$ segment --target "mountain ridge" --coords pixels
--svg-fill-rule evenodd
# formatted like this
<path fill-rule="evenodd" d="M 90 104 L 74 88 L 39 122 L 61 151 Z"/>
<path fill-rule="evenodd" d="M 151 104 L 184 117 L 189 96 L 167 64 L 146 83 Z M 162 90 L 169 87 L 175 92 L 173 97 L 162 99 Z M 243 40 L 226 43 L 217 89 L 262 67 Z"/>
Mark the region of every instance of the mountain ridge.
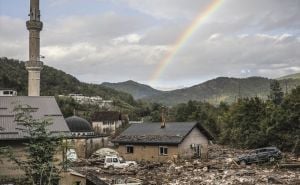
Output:
<path fill-rule="evenodd" d="M 135 99 L 139 99 L 144 98 L 150 96 L 156 95 L 161 93 L 164 92 L 156 89 L 155 89 L 148 85 L 139 83 L 132 80 L 128 80 L 123 82 L 113 83 L 105 82 L 100 85 L 102 85 L 107 87 L 112 88 L 116 90 L 126 92 L 132 95 Z"/>
<path fill-rule="evenodd" d="M 126 92 L 132 94 L 135 99 L 140 99 L 152 102 L 161 103 L 168 105 L 174 105 L 180 103 L 184 103 L 190 100 L 202 101 L 206 101 L 213 104 L 218 104 L 222 101 L 229 103 L 234 102 L 237 98 L 246 97 L 251 97 L 258 96 L 264 99 L 268 98 L 269 90 L 269 84 L 273 80 L 265 77 L 253 76 L 245 78 L 223 77 L 219 77 L 194 85 L 190 87 L 186 87 L 181 89 L 177 89 L 169 91 L 154 91 L 154 94 L 148 93 L 148 96 L 140 97 L 133 93 L 128 84 L 128 81 L 116 83 L 109 83 L 111 88 L 116 88 L 117 90 Z M 296 86 L 300 84 L 300 79 L 287 78 L 283 80 L 279 80 L 283 91 L 289 91 Z M 152 92 L 154 88 L 150 86 L 143 84 L 130 80 L 130 83 L 134 84 L 134 90 L 141 88 L 145 95 L 146 89 L 143 89 L 144 86 L 150 87 Z M 126 83 L 126 88 L 121 87 Z M 138 88 L 135 86 L 139 86 Z"/>
<path fill-rule="evenodd" d="M 300 73 L 293 73 L 295 74 L 291 74 L 287 75 L 277 78 L 278 80 L 289 79 L 300 79 Z"/>

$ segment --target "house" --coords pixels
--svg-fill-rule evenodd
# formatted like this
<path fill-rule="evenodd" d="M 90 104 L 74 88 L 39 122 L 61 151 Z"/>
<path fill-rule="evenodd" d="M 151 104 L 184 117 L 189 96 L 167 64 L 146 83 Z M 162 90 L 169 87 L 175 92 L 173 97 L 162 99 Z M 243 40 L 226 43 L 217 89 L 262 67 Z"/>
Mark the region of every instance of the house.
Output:
<path fill-rule="evenodd" d="M 96 134 L 114 134 L 117 128 L 120 128 L 118 127 L 122 126 L 122 116 L 120 112 L 114 111 L 103 111 L 101 112 L 96 112 L 92 117 L 92 126 Z"/>
<path fill-rule="evenodd" d="M 95 135 L 94 131 L 90 123 L 86 120 L 80 117 L 76 116 L 72 116 L 65 119 L 68 126 L 71 132 L 71 136 L 68 140 L 68 142 L 70 146 L 70 148 L 75 149 L 76 153 L 79 158 L 85 158 L 89 157 L 94 150 L 96 150 L 102 147 L 107 146 L 108 142 L 108 137 L 107 137 L 100 135 Z"/>
<path fill-rule="evenodd" d="M 70 135 L 70 131 L 58 106 L 56 101 L 54 97 L 46 96 L 0 96 L 0 147 L 9 146 L 12 148 L 13 152 L 18 156 L 15 157 L 21 157 L 25 156 L 24 151 L 25 143 L 29 139 L 25 137 L 28 136 L 24 131 L 24 127 L 16 123 L 15 118 L 14 108 L 19 105 L 29 105 L 34 111 L 32 115 L 34 119 L 39 119 L 48 118 L 54 123 L 46 128 L 54 135 L 63 135 L 68 136 Z M 3 163 L 0 166 L 0 179 L 5 176 L 13 179 L 22 175 L 22 171 L 13 163 L 2 157 L 1 159 Z M 62 161 L 62 154 L 58 152 L 56 158 Z"/>
<path fill-rule="evenodd" d="M 207 158 L 209 141 L 214 139 L 209 133 L 200 123 L 194 122 L 171 122 L 169 123 L 147 123 L 133 124 L 113 140 L 115 144 L 120 155 L 127 160 L 146 161 L 157 161 L 162 162 L 176 158 L 187 158 L 198 157 L 203 159 Z"/>

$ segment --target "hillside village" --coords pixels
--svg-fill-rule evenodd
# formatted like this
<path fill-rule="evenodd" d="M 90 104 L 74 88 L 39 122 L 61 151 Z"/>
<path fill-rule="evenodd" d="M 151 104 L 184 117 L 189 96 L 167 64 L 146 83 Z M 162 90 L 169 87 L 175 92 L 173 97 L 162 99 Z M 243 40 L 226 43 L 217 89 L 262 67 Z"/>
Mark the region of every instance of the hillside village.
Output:
<path fill-rule="evenodd" d="M 37 97 L 16 96 L 17 92 L 2 90 L 1 103 L 2 109 L 7 109 L 0 114 L 5 117 L 11 122 L 2 122 L 2 147 L 8 144 L 15 151 L 22 151 L 26 136 L 22 130 L 16 130 L 21 127 L 13 119 L 13 102 L 17 101 L 27 105 L 36 110 L 38 114 L 34 113 L 34 118 L 40 118 L 44 115 L 55 117 L 53 124 L 50 128 L 56 130 L 51 132 L 60 132 L 66 135 L 68 145 L 66 158 L 72 162 L 59 183 L 64 184 L 79 182 L 83 184 L 221 184 L 239 184 L 243 183 L 258 184 L 298 184 L 300 176 L 297 169 L 299 165 L 298 158 L 292 153 L 285 153 L 284 158 L 279 162 L 246 166 L 234 161 L 237 156 L 248 153 L 250 150 L 242 150 L 216 145 L 217 139 L 199 122 L 167 122 L 165 113 L 163 110 L 161 122 L 153 123 L 134 123 L 129 125 L 128 118 L 118 112 L 108 111 L 98 112 L 93 115 L 90 122 L 76 115 L 63 119 L 54 98 L 45 96 Z M 21 171 L 13 172 L 14 164 L 2 159 L 5 165 L 1 166 L 1 183 L 14 182 L 12 177 L 23 173 Z M 135 165 L 119 168 L 106 167 L 105 156 L 119 156 L 129 161 L 136 161 Z M 12 127 L 7 127 L 7 123 L 16 125 Z M 58 153 L 57 158 L 62 159 Z M 114 149 L 109 152 L 108 148 Z M 51 110 L 55 107 L 56 111 Z"/>
<path fill-rule="evenodd" d="M 187 88 L 170 91 L 161 91 L 133 81 L 118 83 L 104 83 L 100 85 L 81 82 L 74 77 L 60 70 L 44 65 L 40 53 L 40 33 L 43 28 L 40 13 L 39 0 L 30 0 L 29 19 L 26 23 L 29 34 L 29 60 L 25 62 L 1 57 L 0 65 L 0 185 L 25 185 L 29 184 L 50 185 L 190 185 L 201 184 L 205 185 L 226 184 L 281 184 L 296 185 L 300 184 L 300 81 L 299 74 L 294 74 L 275 79 L 270 79 L 261 77 L 237 78 L 221 77 Z"/>
<path fill-rule="evenodd" d="M 218 121 L 214 120 L 215 115 L 222 113 L 221 110 L 226 111 L 234 116 L 234 112 L 227 111 L 238 111 L 229 106 L 247 106 L 247 112 L 251 113 L 251 109 L 256 110 L 258 104 L 265 104 L 258 99 L 242 99 L 231 105 L 221 104 L 217 107 L 204 103 L 192 101 L 174 108 L 167 108 L 157 103 L 155 109 L 137 120 L 131 120 L 131 116 L 128 112 L 114 111 L 113 100 L 104 100 L 98 96 L 85 96 L 81 94 L 74 94 L 60 95 L 55 98 L 59 101 L 65 99 L 74 101 L 73 107 L 70 107 L 71 115 L 65 117 L 59 109 L 65 106 L 57 104 L 54 97 L 44 96 L 37 97 L 19 96 L 17 91 L 7 88 L 1 90 L 0 96 L 2 112 L 0 117 L 6 117 L 9 122 L 1 122 L 2 146 L 7 146 L 8 140 L 14 151 L 23 150 L 26 136 L 13 119 L 14 115 L 13 109 L 17 102 L 24 106 L 28 106 L 39 114 L 33 113 L 35 119 L 39 119 L 45 116 L 54 116 L 52 129 L 64 134 L 67 138 L 66 159 L 72 163 L 61 179 L 61 184 L 67 184 L 73 182 L 79 182 L 83 184 L 218 184 L 238 184 L 242 183 L 259 184 L 273 183 L 294 184 L 299 183 L 299 156 L 298 139 L 294 144 L 284 143 L 281 138 L 281 145 L 275 144 L 284 151 L 284 158 L 276 163 L 251 165 L 243 166 L 233 160 L 240 155 L 248 153 L 249 151 L 234 148 L 252 148 L 239 138 L 233 137 L 229 140 L 223 127 L 223 134 L 220 129 Z M 138 163 L 122 169 L 105 167 L 105 159 L 106 155 L 119 156 Z M 10 170 L 15 168 L 13 163 L 7 161 L 1 167 L 1 183 L 14 182 L 12 177 L 23 173 Z M 295 107 L 292 105 L 299 95 L 298 88 L 291 91 L 290 95 L 285 97 L 283 106 Z M 82 114 L 82 109 L 89 106 L 98 107 L 87 114 Z M 284 92 L 277 86 L 278 91 L 274 91 L 274 98 Z M 236 147 L 232 148 L 216 144 L 222 143 Z M 55 154 L 58 159 L 63 160 L 60 154 Z M 298 131 L 297 127 L 293 135 L 297 136 Z M 263 139 L 256 136 L 257 141 Z M 111 148 L 112 152 L 104 152 Z M 262 146 L 269 146 L 269 144 L 263 144 Z M 241 119 L 237 117 L 229 119 Z M 158 179 L 156 173 L 160 174 Z M 195 117 L 190 116 L 196 113 Z M 231 128 L 227 128 L 229 132 Z"/>

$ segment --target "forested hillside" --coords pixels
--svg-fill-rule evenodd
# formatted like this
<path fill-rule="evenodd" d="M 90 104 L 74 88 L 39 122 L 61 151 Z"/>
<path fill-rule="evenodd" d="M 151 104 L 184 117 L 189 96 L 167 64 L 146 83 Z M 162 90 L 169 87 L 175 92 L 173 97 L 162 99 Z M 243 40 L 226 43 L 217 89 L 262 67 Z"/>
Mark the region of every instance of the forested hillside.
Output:
<path fill-rule="evenodd" d="M 188 88 L 175 90 L 162 93 L 157 95 L 144 98 L 145 100 L 153 102 L 157 102 L 162 103 L 168 105 L 174 105 L 180 103 L 185 103 L 190 100 L 201 101 L 205 101 L 217 106 L 221 102 L 225 102 L 230 103 L 235 102 L 238 98 L 253 97 L 259 97 L 264 100 L 267 99 L 269 92 L 269 87 L 272 79 L 265 78 L 261 77 L 237 78 L 220 77 Z M 300 79 L 285 79 L 279 81 L 281 86 L 284 91 L 289 91 L 299 85 L 300 85 Z"/>
<path fill-rule="evenodd" d="M 126 93 L 117 91 L 113 89 L 104 86 L 93 84 L 89 84 L 81 82 L 71 75 L 67 74 L 60 70 L 44 65 L 43 69 L 41 73 L 41 95 L 44 96 L 50 95 L 53 96 L 62 94 L 65 95 L 72 93 L 79 93 L 83 94 L 87 96 L 100 96 L 105 99 L 111 99 L 121 101 L 130 105 L 135 105 L 136 103 L 131 95 Z M 0 88 L 12 88 L 18 91 L 18 95 L 27 95 L 27 72 L 25 69 L 25 63 L 21 61 L 6 58 L 2 57 L 0 60 Z"/>

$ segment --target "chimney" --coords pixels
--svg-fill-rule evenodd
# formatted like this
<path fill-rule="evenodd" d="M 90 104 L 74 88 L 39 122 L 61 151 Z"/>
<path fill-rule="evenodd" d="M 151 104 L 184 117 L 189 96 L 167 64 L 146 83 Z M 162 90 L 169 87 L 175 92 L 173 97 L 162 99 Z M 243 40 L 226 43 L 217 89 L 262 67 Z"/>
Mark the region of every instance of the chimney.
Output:
<path fill-rule="evenodd" d="M 162 129 L 165 128 L 166 124 L 165 126 L 166 122 L 165 124 L 166 121 L 165 114 L 166 109 L 163 105 L 161 108 L 161 127 Z"/>

